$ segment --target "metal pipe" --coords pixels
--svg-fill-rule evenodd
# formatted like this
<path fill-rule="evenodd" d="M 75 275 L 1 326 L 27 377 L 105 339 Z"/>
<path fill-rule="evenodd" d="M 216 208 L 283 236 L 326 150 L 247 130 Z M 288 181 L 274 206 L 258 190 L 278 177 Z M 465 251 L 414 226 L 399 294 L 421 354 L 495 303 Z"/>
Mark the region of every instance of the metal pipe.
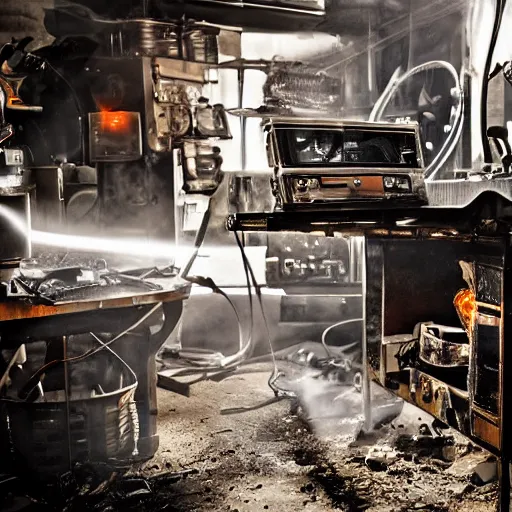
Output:
<path fill-rule="evenodd" d="M 241 167 L 244 172 L 246 169 L 246 117 L 241 115 L 240 119 L 241 141 Z M 243 109 L 243 98 L 245 82 L 245 68 L 238 68 L 238 80 L 239 92 L 238 105 L 239 109 Z"/>
<path fill-rule="evenodd" d="M 367 281 L 366 268 L 367 264 L 366 260 L 367 256 L 366 245 L 367 239 L 365 239 L 364 248 L 362 252 L 361 265 L 362 295 L 362 316 L 363 320 L 362 331 L 362 362 L 363 366 L 362 371 L 362 394 L 363 400 L 364 430 L 368 433 L 372 428 L 371 394 L 369 375 L 367 347 L 367 337 L 366 328 L 367 322 L 366 311 Z"/>
<path fill-rule="evenodd" d="M 354 236 L 350 237 L 349 248 L 349 255 L 350 259 L 349 278 L 351 283 L 361 282 L 361 264 L 363 252 L 364 237 L 358 237 Z"/>

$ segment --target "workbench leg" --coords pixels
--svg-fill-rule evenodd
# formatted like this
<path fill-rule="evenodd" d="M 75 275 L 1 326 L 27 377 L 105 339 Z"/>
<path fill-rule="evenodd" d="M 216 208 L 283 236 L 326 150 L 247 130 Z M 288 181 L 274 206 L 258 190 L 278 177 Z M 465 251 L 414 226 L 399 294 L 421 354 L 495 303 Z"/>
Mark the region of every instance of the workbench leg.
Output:
<path fill-rule="evenodd" d="M 71 391 L 69 373 L 68 352 L 68 337 L 63 335 L 62 340 L 64 367 L 64 380 L 66 403 L 66 414 L 67 436 L 68 458 L 69 469 L 71 472 L 73 465 L 72 445 L 71 418 L 71 411 L 70 409 Z"/>
<path fill-rule="evenodd" d="M 499 490 L 499 494 L 497 512 L 511 512 L 512 509 L 510 508 L 511 502 L 511 490 L 510 467 L 510 461 L 506 459 L 499 459 L 498 464 Z"/>

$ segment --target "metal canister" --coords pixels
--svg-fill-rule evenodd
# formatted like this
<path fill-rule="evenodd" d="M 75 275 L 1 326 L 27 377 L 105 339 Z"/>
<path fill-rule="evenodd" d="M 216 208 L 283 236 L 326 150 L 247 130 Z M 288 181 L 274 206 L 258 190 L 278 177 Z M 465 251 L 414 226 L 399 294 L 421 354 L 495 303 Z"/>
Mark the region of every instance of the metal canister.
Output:
<path fill-rule="evenodd" d="M 181 58 L 181 50 L 179 30 L 177 24 L 173 22 L 159 22 L 151 20 L 141 19 L 126 21 L 123 26 L 125 52 L 132 56 L 139 55 L 151 57 Z"/>
<path fill-rule="evenodd" d="M 219 59 L 218 38 L 220 30 L 207 24 L 194 22 L 188 24 L 184 27 L 182 37 L 183 53 L 185 60 L 210 64 L 218 64 Z"/>

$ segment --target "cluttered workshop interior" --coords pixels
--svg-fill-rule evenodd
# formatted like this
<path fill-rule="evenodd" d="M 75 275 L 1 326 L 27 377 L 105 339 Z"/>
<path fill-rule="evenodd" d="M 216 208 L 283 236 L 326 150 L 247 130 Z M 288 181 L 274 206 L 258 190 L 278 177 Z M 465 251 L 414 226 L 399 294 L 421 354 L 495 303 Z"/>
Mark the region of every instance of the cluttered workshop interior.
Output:
<path fill-rule="evenodd" d="M 0 0 L 0 510 L 5 512 L 230 511 L 511 512 L 512 412 L 505 403 L 512 390 L 512 292 L 512 84 L 512 0 Z"/>

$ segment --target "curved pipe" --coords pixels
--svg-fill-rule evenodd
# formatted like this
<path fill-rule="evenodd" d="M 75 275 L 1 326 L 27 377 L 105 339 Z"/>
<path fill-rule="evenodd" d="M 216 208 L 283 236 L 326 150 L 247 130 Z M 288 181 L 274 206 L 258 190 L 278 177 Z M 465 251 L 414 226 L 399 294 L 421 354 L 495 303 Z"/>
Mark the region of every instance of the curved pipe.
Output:
<path fill-rule="evenodd" d="M 341 321 L 330 326 L 323 331 L 321 338 L 321 342 L 328 356 L 328 357 L 332 357 L 332 353 L 327 343 L 326 339 L 327 335 L 332 329 L 348 324 L 358 322 L 364 322 L 363 318 L 356 318 L 354 319 L 350 319 Z M 359 343 L 356 342 L 344 347 L 338 347 L 344 349 L 351 348 Z"/>
<path fill-rule="evenodd" d="M 447 139 L 434 159 L 425 170 L 425 178 L 433 178 L 446 162 L 453 152 L 462 132 L 464 116 L 464 92 L 461 84 L 461 80 L 456 70 L 452 64 L 446 61 L 437 60 L 425 63 L 415 67 L 401 76 L 399 76 L 399 69 L 396 70 L 390 82 L 372 110 L 369 119 L 371 121 L 380 120 L 381 116 L 388 105 L 390 100 L 401 85 L 415 75 L 426 70 L 444 68 L 451 74 L 455 82 L 455 88 L 459 91 L 460 97 L 455 114 L 455 119 L 454 126 Z"/>

